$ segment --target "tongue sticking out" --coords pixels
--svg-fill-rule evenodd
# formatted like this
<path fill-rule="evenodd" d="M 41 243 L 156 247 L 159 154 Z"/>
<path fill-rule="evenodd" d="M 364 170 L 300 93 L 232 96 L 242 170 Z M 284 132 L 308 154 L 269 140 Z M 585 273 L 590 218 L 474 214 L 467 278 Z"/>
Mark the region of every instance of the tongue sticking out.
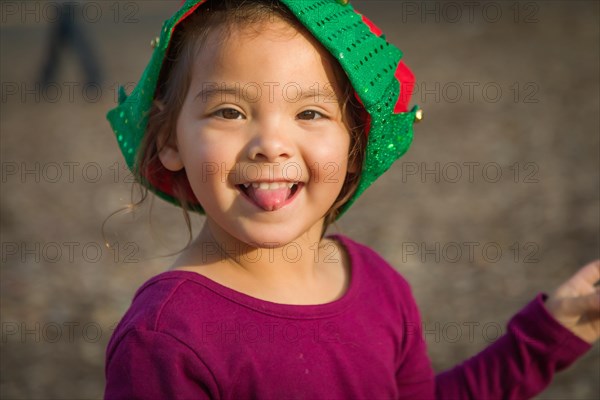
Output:
<path fill-rule="evenodd" d="M 274 211 L 279 209 L 284 206 L 286 201 L 290 197 L 291 189 L 286 187 L 273 189 L 267 189 L 253 188 L 251 185 L 247 190 L 248 196 L 260 207 L 266 211 Z"/>

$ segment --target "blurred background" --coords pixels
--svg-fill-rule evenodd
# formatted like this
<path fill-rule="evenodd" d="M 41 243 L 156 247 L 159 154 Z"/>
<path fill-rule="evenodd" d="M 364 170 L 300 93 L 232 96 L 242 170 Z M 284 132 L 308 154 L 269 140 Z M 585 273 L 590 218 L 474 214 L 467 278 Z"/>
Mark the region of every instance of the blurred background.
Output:
<path fill-rule="evenodd" d="M 505 330 L 507 321 L 539 292 L 549 292 L 587 262 L 599 256 L 599 3 L 590 1 L 498 2 L 380 1 L 352 1 L 356 8 L 368 15 L 405 54 L 404 60 L 416 74 L 417 84 L 412 103 L 423 107 L 426 119 L 416 127 L 415 141 L 407 154 L 365 194 L 333 229 L 375 248 L 410 281 L 421 310 L 431 359 L 438 372 L 477 353 Z M 128 306 L 136 289 L 147 279 L 165 270 L 174 259 L 166 255 L 180 250 L 187 242 L 187 230 L 179 210 L 158 200 L 134 215 L 107 217 L 130 202 L 132 184 L 104 113 L 116 105 L 118 84 L 133 88 L 152 52 L 150 42 L 158 33 L 162 22 L 176 10 L 180 1 L 102 1 L 72 2 L 72 23 L 57 23 L 58 3 L 41 1 L 1 1 L 0 55 L 1 101 L 1 316 L 2 324 L 0 397 L 7 399 L 101 399 L 104 382 L 104 352 L 111 333 Z M 600 397 L 600 357 L 598 345 L 556 378 L 538 399 L 595 399 Z M 106 238 L 114 247 L 105 248 L 101 227 L 106 220 Z M 195 231 L 202 224 L 201 217 L 194 217 Z"/>

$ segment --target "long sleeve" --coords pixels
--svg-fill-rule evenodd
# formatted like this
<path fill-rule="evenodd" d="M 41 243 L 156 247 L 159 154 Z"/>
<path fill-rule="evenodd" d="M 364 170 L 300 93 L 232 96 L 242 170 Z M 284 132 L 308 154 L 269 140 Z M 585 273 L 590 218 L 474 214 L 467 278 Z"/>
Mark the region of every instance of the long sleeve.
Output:
<path fill-rule="evenodd" d="M 204 384 L 213 380 L 212 376 L 197 356 L 189 347 L 170 335 L 153 331 L 132 329 L 122 337 L 107 359 L 105 399 L 200 399 L 219 398 L 219 394 L 210 390 L 209 386 L 213 388 L 216 386 Z"/>
<path fill-rule="evenodd" d="M 396 379 L 400 395 L 398 399 L 419 399 L 426 400 L 433 399 L 435 395 L 435 381 L 433 370 L 427 354 L 427 346 L 423 334 L 420 313 L 417 306 L 407 282 L 403 292 L 406 299 L 406 312 L 403 330 L 403 342 L 404 356 L 399 368 L 396 372 Z"/>
<path fill-rule="evenodd" d="M 551 316 L 544 306 L 544 295 L 540 294 L 520 312 L 509 321 L 507 332 L 483 351 L 459 365 L 438 375 L 436 379 L 436 398 L 441 399 L 518 399 L 531 398 L 540 392 L 550 383 L 555 372 L 565 369 L 592 346 L 565 328 Z"/>

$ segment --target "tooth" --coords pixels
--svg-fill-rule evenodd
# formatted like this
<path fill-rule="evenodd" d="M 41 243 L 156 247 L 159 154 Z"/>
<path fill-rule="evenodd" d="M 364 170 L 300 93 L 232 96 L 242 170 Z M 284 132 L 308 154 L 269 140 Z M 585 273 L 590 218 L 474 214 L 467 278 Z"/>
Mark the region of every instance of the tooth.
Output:
<path fill-rule="evenodd" d="M 287 186 L 289 189 L 294 188 L 292 187 L 296 184 L 292 183 L 288 183 Z"/>
<path fill-rule="evenodd" d="M 242 185 L 246 188 L 249 188 L 250 184 L 251 183 L 245 183 Z"/>
<path fill-rule="evenodd" d="M 270 185 L 268 183 L 264 182 L 263 182 L 259 184 L 260 189 L 263 190 L 268 190 Z"/>
<path fill-rule="evenodd" d="M 260 185 L 257 183 L 252 183 L 252 187 L 255 189 L 258 189 Z"/>

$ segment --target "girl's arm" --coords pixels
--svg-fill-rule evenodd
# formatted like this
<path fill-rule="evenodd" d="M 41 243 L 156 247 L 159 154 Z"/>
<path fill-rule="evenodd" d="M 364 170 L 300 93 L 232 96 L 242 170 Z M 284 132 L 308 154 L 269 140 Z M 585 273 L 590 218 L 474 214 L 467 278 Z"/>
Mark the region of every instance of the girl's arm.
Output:
<path fill-rule="evenodd" d="M 436 397 L 440 399 L 470 398 L 475 399 L 518 399 L 531 398 L 541 391 L 550 383 L 555 372 L 565 369 L 590 348 L 592 343 L 600 337 L 600 293 L 594 286 L 600 275 L 600 262 L 597 261 L 587 265 L 561 286 L 548 298 L 544 295 L 540 295 L 510 320 L 506 334 L 480 353 L 454 368 L 440 374 L 436 378 Z"/>

